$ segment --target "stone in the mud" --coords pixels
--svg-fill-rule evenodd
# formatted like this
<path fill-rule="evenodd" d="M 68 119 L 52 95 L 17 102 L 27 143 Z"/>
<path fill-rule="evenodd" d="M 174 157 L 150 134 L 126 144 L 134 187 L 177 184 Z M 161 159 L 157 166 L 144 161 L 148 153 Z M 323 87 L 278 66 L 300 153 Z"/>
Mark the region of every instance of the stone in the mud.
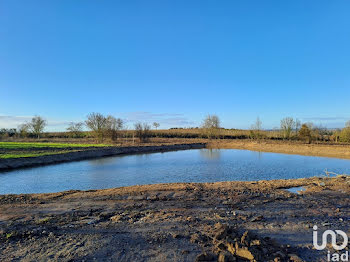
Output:
<path fill-rule="evenodd" d="M 303 261 L 300 257 L 295 254 L 288 254 L 289 260 L 293 262 L 303 262 Z"/>
<path fill-rule="evenodd" d="M 116 215 L 114 216 L 113 216 L 109 219 L 113 222 L 118 222 L 116 223 L 121 222 L 122 218 L 122 216 L 120 215 Z"/>
<path fill-rule="evenodd" d="M 203 235 L 199 233 L 194 233 L 196 234 L 192 234 L 190 240 L 191 243 L 202 243 L 207 241 L 207 236 Z"/>
<path fill-rule="evenodd" d="M 254 217 L 249 221 L 253 222 L 257 222 L 263 220 L 264 216 L 260 215 Z"/>
<path fill-rule="evenodd" d="M 230 252 L 226 251 L 222 252 L 220 252 L 218 258 L 217 262 L 233 262 L 237 260 L 236 257 L 233 256 Z"/>
<path fill-rule="evenodd" d="M 262 251 L 256 246 L 248 247 L 250 246 L 246 245 L 246 241 L 244 239 L 243 243 L 244 242 L 243 244 L 236 241 L 235 243 L 229 242 L 227 244 L 227 249 L 231 254 L 240 258 L 252 261 L 260 261 L 263 257 Z M 247 239 L 247 236 L 244 238 Z"/>
<path fill-rule="evenodd" d="M 113 216 L 113 212 L 101 212 L 99 215 L 99 219 L 103 220 L 111 218 Z"/>
<path fill-rule="evenodd" d="M 236 250 L 235 245 L 234 243 L 227 243 L 226 246 L 227 246 L 227 250 L 232 254 L 235 255 L 236 254 Z"/>
<path fill-rule="evenodd" d="M 215 235 L 215 239 L 217 240 L 221 240 L 224 239 L 227 235 L 228 234 L 227 231 L 228 230 L 223 229 L 219 230 Z"/>
<path fill-rule="evenodd" d="M 260 246 L 261 245 L 261 241 L 259 239 L 255 239 L 250 242 L 250 246 Z"/>
<path fill-rule="evenodd" d="M 217 256 L 213 254 L 209 253 L 203 253 L 201 254 L 200 254 L 196 257 L 195 262 L 204 262 L 217 261 Z"/>
<path fill-rule="evenodd" d="M 232 238 L 234 237 L 233 231 L 232 228 L 224 224 L 218 223 L 216 223 L 214 227 L 215 232 L 214 239 L 216 240 L 220 240 L 224 239 L 229 236 Z"/>
<path fill-rule="evenodd" d="M 156 195 L 149 195 L 151 196 L 147 196 L 146 199 L 147 200 L 151 201 L 155 201 L 159 199 L 158 198 Z"/>
<path fill-rule="evenodd" d="M 176 233 L 171 233 L 171 236 L 175 239 L 181 238 L 181 235 Z"/>
<path fill-rule="evenodd" d="M 242 242 L 240 243 L 246 246 L 248 246 L 250 241 L 250 238 L 248 234 L 248 231 L 245 231 L 241 238 L 240 242 Z"/>
<path fill-rule="evenodd" d="M 237 247 L 236 250 L 236 255 L 239 257 L 250 260 L 251 261 L 252 261 L 256 260 L 254 255 L 253 254 L 250 250 L 247 249 L 249 248 L 243 247 L 241 248 Z"/>
<path fill-rule="evenodd" d="M 283 252 L 279 251 L 278 250 L 275 254 L 274 252 L 274 256 L 279 257 L 283 259 L 287 257 L 286 256 Z"/>
<path fill-rule="evenodd" d="M 216 247 L 217 250 L 222 251 L 227 249 L 226 245 L 222 242 L 221 242 L 217 244 Z"/>

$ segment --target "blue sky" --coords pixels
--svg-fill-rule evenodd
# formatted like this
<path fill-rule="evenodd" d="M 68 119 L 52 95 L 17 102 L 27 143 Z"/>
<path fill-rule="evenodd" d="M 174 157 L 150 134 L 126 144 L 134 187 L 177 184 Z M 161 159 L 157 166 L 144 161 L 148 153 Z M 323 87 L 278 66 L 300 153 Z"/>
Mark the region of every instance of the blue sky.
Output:
<path fill-rule="evenodd" d="M 342 127 L 350 117 L 349 107 L 350 91 L 350 1 L 277 1 L 244 0 L 240 1 L 166 1 L 77 1 L 25 1 L 1 0 L 0 5 L 0 127 L 14 126 L 37 114 L 48 118 L 50 125 L 48 130 L 64 130 L 66 122 L 83 120 L 89 112 L 99 112 L 126 119 L 130 126 L 138 119 L 145 122 L 159 121 L 163 128 L 178 126 L 198 126 L 207 113 L 219 114 L 223 126 L 229 128 L 249 128 L 259 115 L 265 128 L 278 127 L 281 118 L 290 116 L 330 127 Z"/>

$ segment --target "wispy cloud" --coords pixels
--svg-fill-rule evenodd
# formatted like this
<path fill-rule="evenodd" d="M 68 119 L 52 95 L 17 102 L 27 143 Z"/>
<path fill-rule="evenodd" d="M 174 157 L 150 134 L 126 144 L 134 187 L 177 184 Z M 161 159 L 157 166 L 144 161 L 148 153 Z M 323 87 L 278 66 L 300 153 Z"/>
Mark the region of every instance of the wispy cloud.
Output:
<path fill-rule="evenodd" d="M 124 119 L 125 117 L 126 122 L 132 123 L 139 122 L 149 122 L 147 123 L 158 122 L 164 126 L 171 126 L 175 127 L 175 126 L 179 127 L 190 126 L 195 124 L 195 122 L 190 120 L 182 114 L 174 113 L 156 113 L 144 112 L 140 111 L 142 112 L 129 112 L 124 114 Z"/>
<path fill-rule="evenodd" d="M 173 113 L 161 113 L 139 112 L 128 112 L 119 115 L 124 119 L 126 123 L 133 124 L 137 122 L 143 122 L 151 124 L 151 123 L 156 122 L 160 123 L 162 128 L 177 127 L 187 127 L 195 125 L 195 122 L 188 119 L 185 115 L 181 114 Z M 31 120 L 33 116 L 18 116 L 0 115 L 0 128 L 17 128 L 18 126 Z M 64 131 L 71 121 L 60 121 L 56 119 L 46 118 L 47 122 L 47 131 Z"/>
<path fill-rule="evenodd" d="M 330 121 L 346 121 L 350 119 L 350 117 L 307 117 L 305 118 L 301 118 L 305 121 L 327 121 L 325 122 Z"/>
<path fill-rule="evenodd" d="M 17 128 L 18 126 L 31 120 L 33 116 L 14 116 L 4 115 L 0 115 L 0 128 Z M 66 121 L 60 121 L 52 119 L 46 119 L 48 123 L 48 126 L 47 124 L 49 130 L 55 131 L 58 129 L 62 130 L 66 129 L 64 127 L 68 125 L 70 123 Z"/>
<path fill-rule="evenodd" d="M 29 116 L 14 116 L 0 115 L 0 128 L 15 128 L 19 125 L 29 121 L 33 117 Z"/>
<path fill-rule="evenodd" d="M 302 122 L 312 122 L 317 125 L 322 125 L 328 128 L 340 128 L 344 127 L 345 123 L 349 120 L 350 120 L 350 117 L 333 116 L 329 116 L 327 117 L 309 117 L 301 118 Z"/>

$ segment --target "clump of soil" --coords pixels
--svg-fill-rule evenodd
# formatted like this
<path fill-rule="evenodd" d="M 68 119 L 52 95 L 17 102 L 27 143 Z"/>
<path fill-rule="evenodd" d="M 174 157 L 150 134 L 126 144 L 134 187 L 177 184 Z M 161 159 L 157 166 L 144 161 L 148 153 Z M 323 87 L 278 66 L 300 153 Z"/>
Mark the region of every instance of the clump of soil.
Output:
<path fill-rule="evenodd" d="M 193 236 L 194 241 L 199 241 L 203 248 L 208 250 L 208 246 L 212 250 L 204 252 L 196 257 L 196 262 L 205 261 L 217 261 L 221 262 L 242 261 L 271 261 L 275 262 L 280 261 L 304 261 L 294 254 L 285 246 L 280 245 L 268 237 L 262 238 L 248 231 L 240 232 L 239 228 L 225 224 L 217 223 L 214 227 L 210 228 L 206 237 L 198 237 L 198 235 Z"/>

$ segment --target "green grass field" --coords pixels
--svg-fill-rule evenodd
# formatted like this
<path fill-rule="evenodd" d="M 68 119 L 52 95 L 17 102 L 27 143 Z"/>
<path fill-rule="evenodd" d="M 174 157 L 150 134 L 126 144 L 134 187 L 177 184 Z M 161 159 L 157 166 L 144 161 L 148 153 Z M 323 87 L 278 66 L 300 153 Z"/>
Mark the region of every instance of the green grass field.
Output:
<path fill-rule="evenodd" d="M 86 149 L 94 147 L 106 147 L 111 146 L 106 144 L 82 144 L 60 143 L 36 143 L 30 142 L 32 143 L 24 142 L 0 142 L 0 159 L 20 158 L 35 157 L 39 156 L 60 154 L 64 153 L 77 151 Z"/>
<path fill-rule="evenodd" d="M 4 154 L 0 154 L 0 159 L 20 158 L 35 157 L 47 155 L 53 155 L 65 153 L 72 152 L 76 151 L 74 150 L 66 150 L 62 151 L 51 152 L 35 153 L 22 153 L 14 154 L 16 153 Z"/>
<path fill-rule="evenodd" d="M 39 143 L 19 142 L 0 142 L 0 149 L 20 149 L 41 148 L 74 148 L 95 147 L 107 147 L 111 145 L 103 144 L 88 144 L 58 143 Z"/>

